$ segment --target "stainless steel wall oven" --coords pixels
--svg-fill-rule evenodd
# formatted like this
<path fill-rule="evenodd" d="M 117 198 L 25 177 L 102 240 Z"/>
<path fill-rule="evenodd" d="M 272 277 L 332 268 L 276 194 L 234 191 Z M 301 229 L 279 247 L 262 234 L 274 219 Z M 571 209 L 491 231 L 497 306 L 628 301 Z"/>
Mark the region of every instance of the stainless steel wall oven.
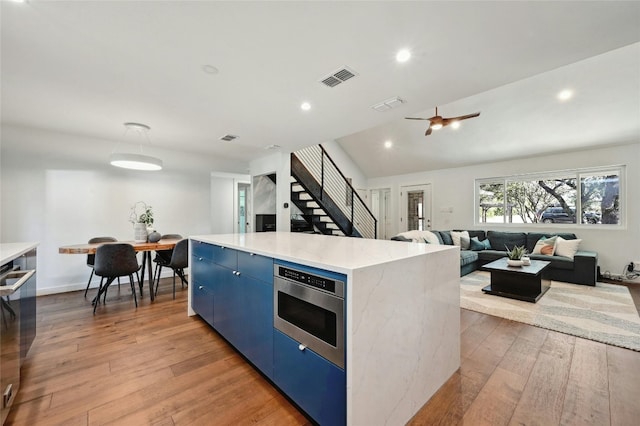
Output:
<path fill-rule="evenodd" d="M 300 350 L 307 348 L 344 369 L 345 359 L 344 310 L 344 304 L 345 282 L 321 273 L 314 273 L 275 263 L 274 268 L 274 327 L 300 343 Z"/>

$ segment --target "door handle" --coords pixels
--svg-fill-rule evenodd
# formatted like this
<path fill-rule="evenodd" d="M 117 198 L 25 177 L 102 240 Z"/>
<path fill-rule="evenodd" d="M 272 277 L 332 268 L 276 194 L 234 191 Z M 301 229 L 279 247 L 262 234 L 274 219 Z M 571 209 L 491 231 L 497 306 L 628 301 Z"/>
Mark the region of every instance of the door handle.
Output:
<path fill-rule="evenodd" d="M 303 344 L 299 344 L 298 348 L 300 351 L 304 351 L 307 347 L 307 346 Z"/>

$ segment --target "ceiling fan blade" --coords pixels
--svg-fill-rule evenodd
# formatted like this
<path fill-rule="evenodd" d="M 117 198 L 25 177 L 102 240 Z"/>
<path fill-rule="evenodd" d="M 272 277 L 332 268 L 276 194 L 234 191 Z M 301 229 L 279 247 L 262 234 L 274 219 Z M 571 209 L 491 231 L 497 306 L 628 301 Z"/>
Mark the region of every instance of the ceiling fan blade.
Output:
<path fill-rule="evenodd" d="M 416 120 L 429 120 L 429 121 L 433 119 L 435 117 L 425 118 L 409 117 L 405 117 L 405 119 Z"/>
<path fill-rule="evenodd" d="M 449 122 L 454 121 L 458 121 L 467 119 L 472 118 L 478 117 L 480 115 L 480 111 L 476 113 L 471 114 L 455 117 L 447 118 L 447 119 Z"/>
<path fill-rule="evenodd" d="M 426 136 L 430 135 L 432 133 L 432 129 L 431 126 L 426 130 L 425 135 Z"/>

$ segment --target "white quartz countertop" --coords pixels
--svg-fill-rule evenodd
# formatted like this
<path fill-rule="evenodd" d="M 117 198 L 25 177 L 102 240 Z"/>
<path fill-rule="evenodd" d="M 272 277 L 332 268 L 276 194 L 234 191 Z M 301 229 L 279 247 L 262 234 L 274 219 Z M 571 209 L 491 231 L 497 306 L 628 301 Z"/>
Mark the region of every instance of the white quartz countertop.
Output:
<path fill-rule="evenodd" d="M 23 254 L 38 246 L 40 243 L 32 242 L 22 242 L 18 243 L 4 243 L 0 244 L 0 258 L 1 260 L 0 265 L 3 265 L 17 258 Z"/>
<path fill-rule="evenodd" d="M 423 255 L 444 250 L 457 250 L 456 246 L 434 245 L 393 241 L 343 237 L 314 234 L 283 232 L 262 232 L 258 233 L 198 235 L 190 237 L 191 239 L 285 260 L 332 270 L 343 273 L 347 273 L 353 270 Z"/>

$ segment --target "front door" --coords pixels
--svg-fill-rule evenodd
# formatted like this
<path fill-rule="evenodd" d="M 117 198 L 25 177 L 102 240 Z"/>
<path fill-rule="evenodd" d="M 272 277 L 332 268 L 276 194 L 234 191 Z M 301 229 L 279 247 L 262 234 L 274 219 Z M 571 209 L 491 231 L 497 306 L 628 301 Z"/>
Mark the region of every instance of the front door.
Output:
<path fill-rule="evenodd" d="M 401 187 L 401 203 L 400 228 L 402 231 L 417 230 L 431 230 L 431 184 L 424 184 L 422 185 L 410 185 Z"/>

